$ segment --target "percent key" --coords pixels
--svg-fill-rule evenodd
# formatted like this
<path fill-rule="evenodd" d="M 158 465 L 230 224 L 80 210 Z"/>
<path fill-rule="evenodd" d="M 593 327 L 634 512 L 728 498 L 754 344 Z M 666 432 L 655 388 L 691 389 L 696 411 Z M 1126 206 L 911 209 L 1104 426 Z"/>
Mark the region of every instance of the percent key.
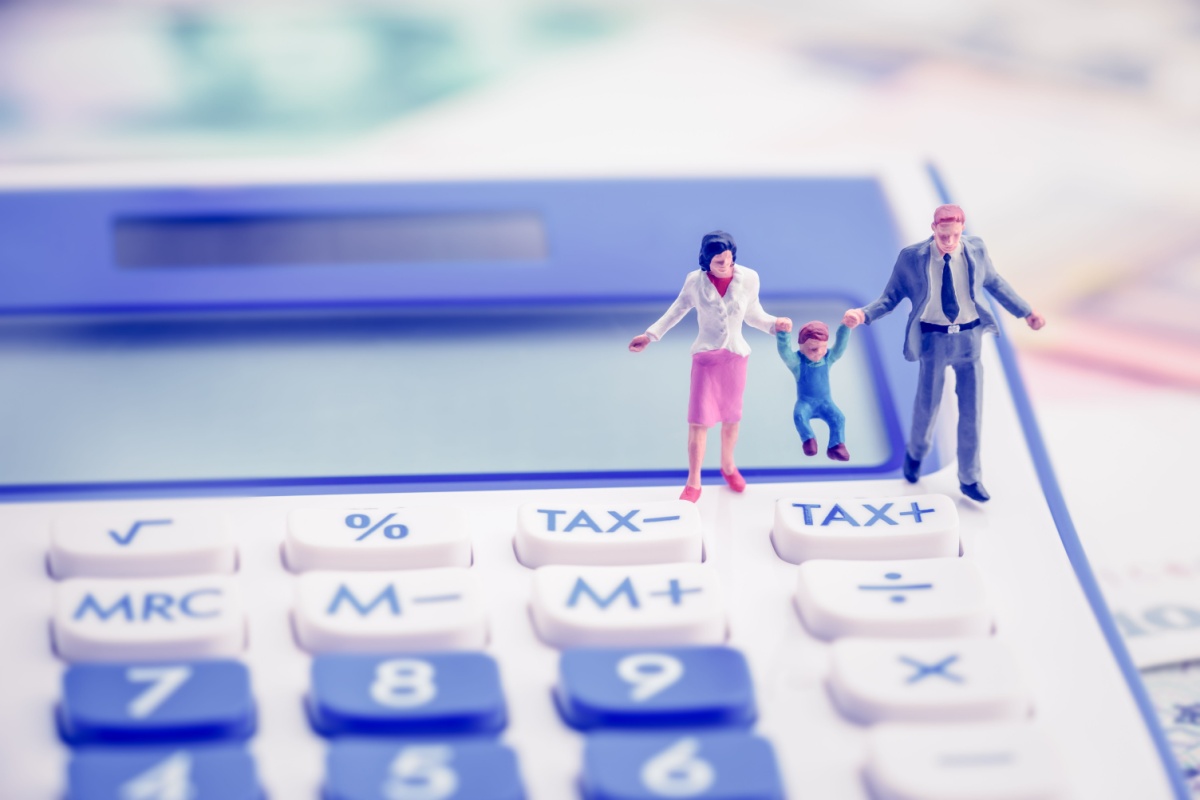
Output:
<path fill-rule="evenodd" d="M 470 566 L 472 559 L 471 541 L 461 517 L 455 510 L 442 508 L 353 509 L 330 507 L 296 509 L 288 515 L 288 528 L 283 550 L 285 563 L 294 573 L 315 570 L 398 570 Z"/>

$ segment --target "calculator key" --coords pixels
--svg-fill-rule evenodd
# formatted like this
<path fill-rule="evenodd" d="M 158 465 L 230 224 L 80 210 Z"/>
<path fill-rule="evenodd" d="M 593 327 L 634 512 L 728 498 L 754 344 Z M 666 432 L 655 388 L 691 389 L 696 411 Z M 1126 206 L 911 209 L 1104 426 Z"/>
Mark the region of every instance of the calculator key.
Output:
<path fill-rule="evenodd" d="M 285 558 L 290 569 L 298 572 L 317 569 L 334 570 L 399 570 L 444 567 L 469 567 L 472 562 L 472 548 L 469 534 L 459 513 L 453 508 L 396 508 L 377 509 L 311 508 L 293 510 L 288 517 L 288 528 L 284 546 Z"/>
<path fill-rule="evenodd" d="M 676 564 L 609 567 L 546 566 L 534 571 L 532 615 L 537 632 L 544 641 L 556 647 L 634 647 L 722 643 L 726 634 L 726 616 L 717 572 L 708 564 Z"/>
<path fill-rule="evenodd" d="M 743 732 L 721 731 L 704 733 L 631 734 L 607 732 L 590 735 L 585 744 L 582 786 L 585 800 L 660 800 L 664 798 L 697 798 L 701 800 L 782 800 L 784 794 L 775 755 L 769 743 L 759 737 Z"/>
<path fill-rule="evenodd" d="M 52 574 L 58 578 L 85 577 L 159 577 L 234 572 L 237 560 L 236 549 L 225 526 L 219 518 L 202 515 L 170 513 L 118 513 L 91 512 L 66 514 L 52 522 L 49 563 Z"/>
<path fill-rule="evenodd" d="M 944 495 L 929 494 L 874 498 L 831 498 L 809 497 L 777 500 L 772 539 L 779 557 L 794 564 L 813 559 L 899 559 L 954 557 L 959 555 L 959 524 L 957 510 L 952 500 Z"/>
<path fill-rule="evenodd" d="M 246 667 L 239 662 L 215 660 L 156 664 L 76 664 L 69 667 L 63 676 L 63 696 L 59 711 L 59 727 L 64 739 L 73 744 L 121 742 L 154 742 L 222 738 L 246 738 L 253 733 L 255 722 L 255 709 Z"/>
<path fill-rule="evenodd" d="M 308 572 L 298 578 L 297 604 L 294 619 L 298 643 L 310 652 L 409 652 L 483 648 L 487 640 L 486 612 L 476 578 L 467 568 L 444 568 L 383 573 L 377 572 Z"/>
<path fill-rule="evenodd" d="M 888 640 L 842 639 L 832 645 L 829 683 L 832 695 L 842 713 L 855 721 L 867 723 L 886 721 L 979 721 L 1021 717 L 1029 712 L 1029 701 L 1014 658 L 1004 644 L 989 637 L 927 640 Z"/>
<path fill-rule="evenodd" d="M 974 723 L 941 725 L 890 723 L 877 726 L 870 731 L 865 775 L 875 800 L 955 800 L 966 797 L 994 800 L 1049 800 L 1066 797 L 1061 773 L 1049 742 L 1039 729 L 1030 723 Z"/>
<path fill-rule="evenodd" d="M 312 689 L 308 701 L 309 715 L 315 729 L 323 735 L 360 734 L 432 735 L 449 734 L 495 734 L 503 729 L 508 718 L 496 661 L 484 653 L 444 653 L 401 656 L 325 655 L 312 659 Z"/>
<path fill-rule="evenodd" d="M 565 650 L 560 658 L 558 684 L 555 691 L 556 704 L 565 721 L 576 728 L 721 725 L 750 726 L 757 716 L 752 681 L 745 658 L 739 651 L 726 646 L 640 649 L 616 649 L 582 648 Z"/>
<path fill-rule="evenodd" d="M 168 798 L 183 800 L 260 800 L 262 795 L 253 760 L 242 746 L 210 744 L 171 748 L 125 748 L 99 747 L 75 750 L 68 767 L 68 800 L 134 800 Z"/>
<path fill-rule="evenodd" d="M 344 738 L 331 742 L 328 753 L 324 800 L 491 800 L 524 800 L 525 794 L 515 755 L 507 746 L 485 740 L 461 740 L 450 742 L 411 742 Z"/>
<path fill-rule="evenodd" d="M 843 561 L 813 560 L 801 564 L 794 600 L 801 619 L 812 633 L 827 640 L 847 636 L 888 637 L 925 637 L 987 635 L 991 629 L 991 615 L 986 605 L 982 579 L 976 567 L 970 561 L 960 558 L 897 561 Z"/>
<path fill-rule="evenodd" d="M 229 657 L 237 655 L 245 645 L 245 617 L 240 587 L 235 578 L 216 576 L 147 579 L 68 579 L 57 585 L 53 637 L 60 657 L 73 661 L 131 661 Z"/>
<path fill-rule="evenodd" d="M 694 503 L 671 501 L 623 505 L 618 504 L 575 506 L 566 503 L 544 502 L 523 504 L 519 510 L 515 547 L 518 558 L 525 566 L 538 567 L 550 564 L 585 565 L 622 565 L 701 561 L 703 550 L 699 512 Z"/>

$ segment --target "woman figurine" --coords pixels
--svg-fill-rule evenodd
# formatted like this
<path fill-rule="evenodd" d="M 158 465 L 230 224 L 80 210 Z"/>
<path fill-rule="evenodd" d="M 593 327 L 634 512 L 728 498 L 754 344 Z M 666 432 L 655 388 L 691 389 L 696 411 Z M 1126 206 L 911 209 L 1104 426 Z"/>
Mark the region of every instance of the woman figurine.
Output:
<path fill-rule="evenodd" d="M 688 414 L 689 430 L 688 441 L 689 475 L 680 499 L 696 503 L 701 493 L 701 467 L 705 453 L 708 427 L 722 423 L 720 466 L 722 476 L 733 491 L 742 493 L 746 484 L 734 461 L 750 348 L 742 334 L 743 321 L 769 334 L 791 331 L 792 321 L 785 317 L 773 317 L 765 312 L 759 300 L 759 278 L 756 272 L 735 262 L 736 245 L 731 235 L 721 230 L 703 236 L 699 257 L 700 268 L 688 274 L 678 297 L 663 316 L 629 344 L 631 352 L 641 352 L 650 342 L 657 341 L 693 308 L 697 310 L 699 333 L 691 348 L 692 364 Z"/>

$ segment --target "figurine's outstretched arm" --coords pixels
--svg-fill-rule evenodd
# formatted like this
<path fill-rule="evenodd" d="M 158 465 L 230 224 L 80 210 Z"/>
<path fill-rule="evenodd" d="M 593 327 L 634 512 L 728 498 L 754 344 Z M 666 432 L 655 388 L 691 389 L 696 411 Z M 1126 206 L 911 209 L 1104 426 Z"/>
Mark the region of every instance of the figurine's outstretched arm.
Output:
<path fill-rule="evenodd" d="M 643 333 L 633 338 L 630 343 L 628 349 L 632 352 L 641 352 L 651 342 L 658 341 L 665 333 L 682 319 L 695 304 L 695 291 L 692 285 L 693 279 L 689 277 L 676 299 L 664 314 Z"/>
<path fill-rule="evenodd" d="M 837 361 L 844 353 L 848 345 L 850 336 L 850 327 L 843 322 L 837 329 L 833 346 L 829 348 L 827 356 L 828 360 L 831 365 Z"/>
<path fill-rule="evenodd" d="M 777 346 L 777 350 L 781 358 L 794 377 L 798 378 L 800 366 L 799 355 L 792 349 L 788 332 L 782 331 L 776 331 Z"/>

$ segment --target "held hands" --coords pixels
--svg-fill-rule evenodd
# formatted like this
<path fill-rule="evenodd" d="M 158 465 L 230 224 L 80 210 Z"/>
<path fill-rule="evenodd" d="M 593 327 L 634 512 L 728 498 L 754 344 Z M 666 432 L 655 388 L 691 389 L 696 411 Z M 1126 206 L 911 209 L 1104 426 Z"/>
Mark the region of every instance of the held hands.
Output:
<path fill-rule="evenodd" d="M 642 352 L 650 342 L 650 337 L 644 333 L 633 338 L 628 347 L 631 352 Z"/>
<path fill-rule="evenodd" d="M 792 329 L 792 319 L 785 317 L 779 317 L 775 319 L 773 333 L 783 332 L 790 332 Z"/>
<path fill-rule="evenodd" d="M 1029 315 L 1024 318 L 1029 327 L 1033 330 L 1039 330 L 1046 325 L 1045 318 L 1040 315 L 1035 311 L 1032 311 Z"/>
<path fill-rule="evenodd" d="M 865 312 L 861 309 L 850 309 L 845 312 L 843 318 L 843 324 L 852 329 L 865 322 Z"/>

